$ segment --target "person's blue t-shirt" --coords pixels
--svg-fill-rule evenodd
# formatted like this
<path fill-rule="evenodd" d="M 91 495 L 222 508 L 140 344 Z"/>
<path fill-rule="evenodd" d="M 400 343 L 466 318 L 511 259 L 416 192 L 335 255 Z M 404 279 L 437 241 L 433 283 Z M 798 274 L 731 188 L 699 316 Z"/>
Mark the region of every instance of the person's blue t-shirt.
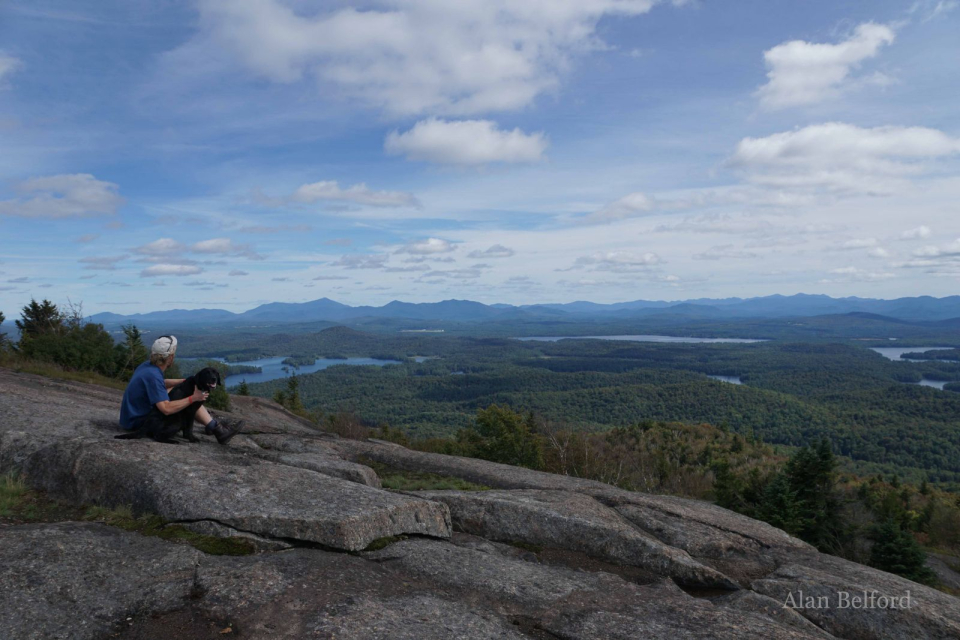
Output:
<path fill-rule="evenodd" d="M 156 403 L 170 400 L 165 387 L 163 373 L 160 368 L 147 361 L 137 367 L 124 393 L 122 401 L 120 416 L 120 426 L 125 429 L 131 429 L 137 419 L 147 415 Z"/>

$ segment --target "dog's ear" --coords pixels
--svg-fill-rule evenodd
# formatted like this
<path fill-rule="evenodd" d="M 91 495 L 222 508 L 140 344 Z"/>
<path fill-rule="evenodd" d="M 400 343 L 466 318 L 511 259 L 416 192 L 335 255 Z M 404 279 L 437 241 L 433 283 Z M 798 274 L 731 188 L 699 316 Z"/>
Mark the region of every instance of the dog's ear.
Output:
<path fill-rule="evenodd" d="M 222 386 L 222 380 L 221 375 L 218 369 L 214 369 L 214 371 L 216 382 L 218 386 Z"/>

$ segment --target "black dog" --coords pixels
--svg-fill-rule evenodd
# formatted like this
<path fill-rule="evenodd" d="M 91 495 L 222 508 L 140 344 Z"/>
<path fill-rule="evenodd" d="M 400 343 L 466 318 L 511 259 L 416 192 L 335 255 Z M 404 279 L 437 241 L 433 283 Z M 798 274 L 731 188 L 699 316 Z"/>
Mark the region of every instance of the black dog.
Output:
<path fill-rule="evenodd" d="M 185 439 L 191 442 L 199 441 L 193 433 L 193 426 L 196 413 L 204 402 L 195 402 L 176 414 L 165 415 L 155 405 L 132 432 L 115 436 L 118 439 L 135 439 L 150 437 L 159 442 L 174 443 L 173 437 L 179 431 Z M 192 396 L 196 389 L 209 393 L 221 383 L 220 373 L 214 368 L 207 367 L 203 369 L 174 387 L 168 393 L 170 400 L 180 400 Z"/>

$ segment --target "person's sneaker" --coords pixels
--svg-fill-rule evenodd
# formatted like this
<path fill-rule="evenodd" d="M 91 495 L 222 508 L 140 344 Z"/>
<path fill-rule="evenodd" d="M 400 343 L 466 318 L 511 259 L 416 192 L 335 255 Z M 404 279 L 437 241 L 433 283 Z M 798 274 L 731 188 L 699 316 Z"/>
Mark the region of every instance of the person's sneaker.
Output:
<path fill-rule="evenodd" d="M 243 421 L 241 420 L 234 425 L 228 426 L 218 421 L 212 427 L 208 427 L 207 430 L 208 434 L 215 436 L 219 444 L 225 445 L 238 433 L 242 430 Z"/>

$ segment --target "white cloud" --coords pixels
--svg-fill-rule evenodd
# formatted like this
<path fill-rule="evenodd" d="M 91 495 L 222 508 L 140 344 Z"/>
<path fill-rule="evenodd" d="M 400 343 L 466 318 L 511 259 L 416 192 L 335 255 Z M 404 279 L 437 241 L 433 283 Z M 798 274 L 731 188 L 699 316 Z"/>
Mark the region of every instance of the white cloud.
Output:
<path fill-rule="evenodd" d="M 117 269 L 116 264 L 121 261 L 129 257 L 123 254 L 119 256 L 85 257 L 78 261 L 83 264 L 83 269 L 88 270 L 104 270 L 113 271 Z"/>
<path fill-rule="evenodd" d="M 866 282 L 873 282 L 887 280 L 897 277 L 894 273 L 871 271 L 852 266 L 836 268 L 829 271 L 830 274 L 839 278 L 821 280 L 822 283 L 828 283 L 849 281 Z"/>
<path fill-rule="evenodd" d="M 398 249 L 394 253 L 398 254 L 431 255 L 453 252 L 457 248 L 454 244 L 442 239 L 436 238 L 429 238 L 409 243 Z"/>
<path fill-rule="evenodd" d="M 750 259 L 758 257 L 758 254 L 742 250 L 736 249 L 734 245 L 728 244 L 711 247 L 703 252 L 693 255 L 693 258 L 697 260 L 715 260 L 738 259 Z"/>
<path fill-rule="evenodd" d="M 73 174 L 33 178 L 16 184 L 15 189 L 22 197 L 18 199 L 0 201 L 0 215 L 7 215 L 34 218 L 46 218 L 57 219 L 115 214 L 125 200 L 118 195 L 118 186 L 112 183 L 98 180 L 89 174 Z"/>
<path fill-rule="evenodd" d="M 425 273 L 422 277 L 425 278 L 432 278 L 468 280 L 479 278 L 483 273 L 478 269 L 454 269 L 452 270 L 436 270 Z"/>
<path fill-rule="evenodd" d="M 171 276 L 183 276 L 199 274 L 203 271 L 200 267 L 192 265 L 168 264 L 158 264 L 142 270 L 140 276 L 143 277 Z"/>
<path fill-rule="evenodd" d="M 887 258 L 891 255 L 889 251 L 882 247 L 875 247 L 868 252 L 868 255 L 873 258 L 883 259 Z"/>
<path fill-rule="evenodd" d="M 592 223 L 597 222 L 608 222 L 653 214 L 657 207 L 654 199 L 643 193 L 637 192 L 627 195 L 609 204 L 603 208 L 585 217 L 584 222 Z"/>
<path fill-rule="evenodd" d="M 469 258 L 481 259 L 494 258 L 505 258 L 514 256 L 516 252 L 512 249 L 499 244 L 496 244 L 483 251 L 479 250 L 472 251 L 468 255 Z"/>
<path fill-rule="evenodd" d="M 349 269 L 380 269 L 386 267 L 389 256 L 381 254 L 349 254 L 341 257 L 338 261 L 331 263 L 331 266 L 340 266 Z"/>
<path fill-rule="evenodd" d="M 841 194 L 861 193 L 877 195 L 888 195 L 904 188 L 907 178 L 923 174 L 926 170 L 920 161 L 960 154 L 960 140 L 931 128 L 889 126 L 869 128 L 834 122 L 808 126 L 794 131 L 778 133 L 762 138 L 743 138 L 727 165 L 745 173 L 747 180 L 765 187 L 820 191 Z"/>
<path fill-rule="evenodd" d="M 198 253 L 246 257 L 253 260 L 261 260 L 264 258 L 258 254 L 247 244 L 235 244 L 228 238 L 216 238 L 198 242 L 191 246 L 191 251 Z"/>
<path fill-rule="evenodd" d="M 639 254 L 626 251 L 609 251 L 605 252 L 597 252 L 589 256 L 583 256 L 576 259 L 572 268 L 576 269 L 588 267 L 592 270 L 599 271 L 608 271 L 620 273 L 630 273 L 647 270 L 651 267 L 662 264 L 664 262 L 660 256 L 655 253 L 649 252 Z"/>
<path fill-rule="evenodd" d="M 228 274 L 228 276 L 235 277 L 240 277 L 249 275 L 248 272 L 241 270 L 231 270 Z"/>
<path fill-rule="evenodd" d="M 270 198 L 258 193 L 254 193 L 254 199 L 259 203 L 271 206 L 281 206 L 287 204 L 314 204 L 320 202 L 344 202 L 367 206 L 382 207 L 408 207 L 421 208 L 421 204 L 413 194 L 399 191 L 376 191 L 369 188 L 363 183 L 359 183 L 342 190 L 336 181 L 321 181 L 300 186 L 294 193 L 282 198 Z"/>
<path fill-rule="evenodd" d="M 22 66 L 22 61 L 15 57 L 0 51 L 0 88 L 3 87 L 4 80 Z"/>
<path fill-rule="evenodd" d="M 932 232 L 930 228 L 924 225 L 923 225 L 907 230 L 901 233 L 900 238 L 905 240 L 920 239 L 928 238 Z"/>
<path fill-rule="evenodd" d="M 417 123 L 408 131 L 402 133 L 394 131 L 387 135 L 384 146 L 386 153 L 393 155 L 404 155 L 408 160 L 425 161 L 441 164 L 468 165 L 479 165 L 496 162 L 513 163 L 536 162 L 540 160 L 548 144 L 544 133 L 527 134 L 516 128 L 511 131 L 497 129 L 496 122 L 485 120 L 448 121 L 432 118 Z"/>
<path fill-rule="evenodd" d="M 166 256 L 186 252 L 186 246 L 170 238 L 160 238 L 160 239 L 134 249 L 133 251 L 139 254 L 151 256 Z"/>
<path fill-rule="evenodd" d="M 944 15 L 956 9 L 960 4 L 957 0 L 918 0 L 910 9 L 911 14 L 918 12 L 922 12 L 921 22 L 925 23 Z"/>
<path fill-rule="evenodd" d="M 877 238 L 862 238 L 858 239 L 854 239 L 848 240 L 840 244 L 838 248 L 842 250 L 851 250 L 875 247 L 878 243 Z"/>
<path fill-rule="evenodd" d="M 452 2 L 433 0 L 384 0 L 362 10 L 349 7 L 318 10 L 303 3 L 278 0 L 200 0 L 201 40 L 185 46 L 184 51 L 202 50 L 208 43 L 233 55 L 254 74 L 278 83 L 291 83 L 311 76 L 340 95 L 354 98 L 397 116 L 436 113 L 462 115 L 521 108 L 530 104 L 537 95 L 556 87 L 573 57 L 604 46 L 594 32 L 600 18 L 610 15 L 634 16 L 648 12 L 657 0 L 552 0 L 548 2 L 513 2 L 509 0 L 467 0 Z M 208 53 L 207 58 L 221 57 L 216 53 Z"/>
<path fill-rule="evenodd" d="M 913 254 L 918 257 L 939 258 L 949 258 L 960 257 L 960 238 L 947 245 L 941 246 L 935 246 L 931 245 L 923 247 L 914 251 Z"/>
<path fill-rule="evenodd" d="M 172 257 L 187 253 L 198 253 L 212 255 L 218 255 L 244 257 L 254 260 L 260 260 L 264 258 L 258 254 L 247 244 L 235 244 L 228 238 L 217 238 L 201 241 L 189 246 L 170 238 L 161 238 L 152 242 L 133 249 L 134 252 L 148 257 L 144 261 L 164 262 L 169 263 L 177 262 L 190 264 L 195 261 L 181 258 L 176 259 Z"/>
<path fill-rule="evenodd" d="M 310 225 L 299 224 L 301 225 L 280 225 L 274 226 L 252 225 L 239 228 L 237 231 L 242 233 L 257 234 L 269 234 L 287 231 L 292 231 L 302 233 L 313 231 Z"/>
<path fill-rule="evenodd" d="M 384 269 L 384 272 L 391 273 L 419 272 L 432 270 L 429 265 L 420 263 L 422 264 L 414 264 L 402 267 L 388 267 Z"/>
<path fill-rule="evenodd" d="M 764 52 L 764 60 L 768 70 L 767 76 L 770 80 L 757 91 L 762 106 L 769 109 L 779 109 L 815 103 L 837 94 L 850 79 L 851 72 L 857 69 L 863 61 L 876 56 L 882 46 L 891 44 L 895 37 L 894 31 L 891 27 L 874 23 L 865 23 L 858 26 L 849 38 L 836 44 L 822 44 L 796 40 L 783 43 Z M 874 80 L 883 80 L 884 76 L 876 76 Z"/>

